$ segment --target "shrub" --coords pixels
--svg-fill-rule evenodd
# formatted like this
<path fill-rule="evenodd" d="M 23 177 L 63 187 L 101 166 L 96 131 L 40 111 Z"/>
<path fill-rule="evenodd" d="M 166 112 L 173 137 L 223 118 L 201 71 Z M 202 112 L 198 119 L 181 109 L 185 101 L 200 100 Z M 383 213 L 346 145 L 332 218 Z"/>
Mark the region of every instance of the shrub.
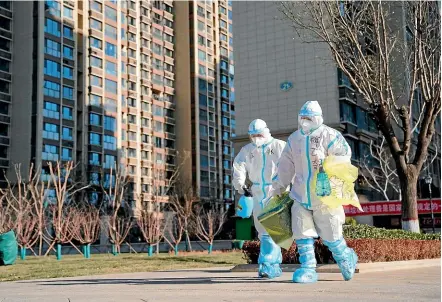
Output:
<path fill-rule="evenodd" d="M 358 224 L 355 218 L 351 217 L 346 217 L 345 220 L 345 225 L 347 225 L 354 226 Z"/>
<path fill-rule="evenodd" d="M 365 225 L 356 225 L 354 226 L 344 226 L 344 233 L 348 246 L 354 249 L 358 255 L 360 262 L 373 262 L 394 261 L 441 258 L 440 238 L 440 234 L 423 234 L 413 233 L 401 230 L 388 230 L 381 228 L 377 228 Z M 334 263 L 331 253 L 321 240 L 315 240 L 315 253 L 318 264 Z M 248 262 L 256 264 L 258 260 L 260 245 L 259 241 L 249 241 L 244 243 L 243 252 Z M 282 251 L 283 261 L 284 264 L 295 264 L 299 263 L 299 257 L 295 242 L 290 249 Z"/>

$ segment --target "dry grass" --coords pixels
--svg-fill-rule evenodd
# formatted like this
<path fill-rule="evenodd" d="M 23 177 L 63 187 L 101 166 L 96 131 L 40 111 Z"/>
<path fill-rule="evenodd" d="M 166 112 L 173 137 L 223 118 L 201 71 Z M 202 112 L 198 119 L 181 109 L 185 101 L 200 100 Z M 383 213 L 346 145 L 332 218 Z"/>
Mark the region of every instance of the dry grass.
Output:
<path fill-rule="evenodd" d="M 122 254 L 115 256 L 108 254 L 96 254 L 91 255 L 91 259 L 85 259 L 81 256 L 77 255 L 64 255 L 61 261 L 57 261 L 54 256 L 44 257 L 28 257 L 23 261 L 18 259 L 14 266 L 0 266 L 0 281 L 9 281 L 52 278 L 108 274 L 140 272 L 182 269 L 203 268 L 221 266 L 231 266 L 246 263 L 241 252 L 214 252 L 210 255 L 203 253 L 182 253 L 178 256 L 174 256 L 162 254 L 149 257 L 145 254 Z"/>

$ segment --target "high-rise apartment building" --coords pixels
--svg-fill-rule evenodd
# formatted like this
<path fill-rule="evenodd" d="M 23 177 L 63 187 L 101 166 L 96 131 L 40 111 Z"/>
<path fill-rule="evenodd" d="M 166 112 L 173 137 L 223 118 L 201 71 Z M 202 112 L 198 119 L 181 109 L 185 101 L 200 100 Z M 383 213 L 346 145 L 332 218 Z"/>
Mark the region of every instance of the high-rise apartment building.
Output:
<path fill-rule="evenodd" d="M 230 139 L 235 136 L 235 112 L 234 67 L 232 41 L 232 1 L 175 1 L 176 21 L 176 70 L 177 128 L 179 132 L 177 139 L 177 149 L 191 151 L 192 157 L 183 167 L 183 177 L 192 181 L 199 190 L 201 197 L 232 202 L 231 170 L 233 157 L 233 146 Z"/>
<path fill-rule="evenodd" d="M 47 161 L 73 161 L 78 163 L 83 179 L 91 184 L 112 183 L 111 170 L 120 162 L 126 167 L 126 173 L 131 179 L 128 201 L 137 201 L 136 208 L 152 199 L 152 186 L 163 188 L 175 164 L 175 82 L 174 1 L 132 1 L 128 0 L 110 1 L 77 1 L 61 0 L 57 1 L 14 1 L 14 59 L 18 62 L 14 67 L 14 100 L 12 118 L 12 132 L 16 138 L 11 144 L 9 158 L 12 163 L 21 163 L 24 172 L 29 167 L 30 161 L 42 166 L 42 178 L 48 177 Z M 92 192 L 89 197 L 92 204 L 100 198 L 98 193 Z"/>
<path fill-rule="evenodd" d="M 12 52 L 13 26 L 12 1 L 0 1 L 0 170 L 7 170 L 9 166 L 9 159 L 8 155 L 10 150 L 10 126 L 11 120 L 10 116 L 11 112 L 12 88 L 11 86 L 12 76 Z M 5 174 L 0 171 L 0 186 L 5 184 Z"/>

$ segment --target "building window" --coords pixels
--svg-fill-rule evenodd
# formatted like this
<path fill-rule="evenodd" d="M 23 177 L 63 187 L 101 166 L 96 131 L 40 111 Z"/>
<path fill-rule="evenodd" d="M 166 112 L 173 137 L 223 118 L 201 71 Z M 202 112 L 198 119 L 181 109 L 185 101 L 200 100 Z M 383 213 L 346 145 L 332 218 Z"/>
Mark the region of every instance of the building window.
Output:
<path fill-rule="evenodd" d="M 117 75 L 117 64 L 114 63 L 109 61 L 106 61 L 106 73 L 112 75 Z"/>
<path fill-rule="evenodd" d="M 72 128 L 67 127 L 63 127 L 62 130 L 62 139 L 67 140 L 73 140 L 72 134 L 73 130 Z"/>
<path fill-rule="evenodd" d="M 227 199 L 231 199 L 231 190 L 230 189 L 226 189 L 225 191 L 224 198 Z"/>
<path fill-rule="evenodd" d="M 46 117 L 59 120 L 58 119 L 60 118 L 59 109 L 59 105 L 54 103 L 45 101 L 44 104 L 43 115 Z"/>
<path fill-rule="evenodd" d="M 46 80 L 44 82 L 44 95 L 55 98 L 60 98 L 60 85 L 56 83 Z"/>
<path fill-rule="evenodd" d="M 155 54 L 160 55 L 162 55 L 162 46 L 156 43 L 153 43 L 152 46 L 152 50 Z"/>
<path fill-rule="evenodd" d="M 73 109 L 69 107 L 63 106 L 62 110 L 63 118 L 64 119 L 68 120 L 72 120 L 73 118 Z"/>
<path fill-rule="evenodd" d="M 105 155 L 104 164 L 103 162 L 103 167 L 109 169 L 115 169 L 116 157 L 111 155 Z"/>
<path fill-rule="evenodd" d="M 222 55 L 226 57 L 228 56 L 228 50 L 226 48 L 222 47 L 220 49 L 221 56 Z"/>
<path fill-rule="evenodd" d="M 144 127 L 150 127 L 150 123 L 148 119 L 145 118 L 141 118 L 141 126 Z"/>
<path fill-rule="evenodd" d="M 72 40 L 74 39 L 73 30 L 73 29 L 67 26 L 63 26 L 63 34 L 64 38 L 67 38 Z"/>
<path fill-rule="evenodd" d="M 60 78 L 60 64 L 51 60 L 45 59 L 44 64 L 44 74 L 50 76 L 58 78 Z"/>
<path fill-rule="evenodd" d="M 200 136 L 207 136 L 208 134 L 207 130 L 207 126 L 203 125 L 200 125 Z"/>
<path fill-rule="evenodd" d="M 43 138 L 54 140 L 59 140 L 59 126 L 55 124 L 48 123 L 44 123 Z"/>
<path fill-rule="evenodd" d="M 106 116 L 104 118 L 104 128 L 105 130 L 114 131 L 116 130 L 116 119 L 114 117 Z"/>
<path fill-rule="evenodd" d="M 231 168 L 231 164 L 230 161 L 226 160 L 225 161 L 224 159 L 223 164 L 224 169 L 230 169 Z"/>
<path fill-rule="evenodd" d="M 102 78 L 94 75 L 91 75 L 91 85 L 94 86 L 99 87 L 101 88 L 103 83 L 102 82 Z"/>
<path fill-rule="evenodd" d="M 61 26 L 59 22 L 46 18 L 45 21 L 45 32 L 53 35 L 57 37 L 60 37 L 61 35 Z"/>
<path fill-rule="evenodd" d="M 117 40 L 117 29 L 114 27 L 110 25 L 106 24 L 105 27 L 105 34 L 106 36 L 115 40 Z"/>
<path fill-rule="evenodd" d="M 127 151 L 127 156 L 130 158 L 136 158 L 136 149 L 130 148 L 128 148 Z"/>
<path fill-rule="evenodd" d="M 153 115 L 158 116 L 163 116 L 164 114 L 163 109 L 164 108 L 156 105 L 153 105 Z"/>
<path fill-rule="evenodd" d="M 224 184 L 229 184 L 230 186 L 231 182 L 231 176 L 229 175 L 224 175 Z"/>
<path fill-rule="evenodd" d="M 101 13 L 102 11 L 102 4 L 94 0 L 92 1 L 90 1 L 90 5 L 91 9 Z"/>
<path fill-rule="evenodd" d="M 104 148 L 110 150 L 116 150 L 116 138 L 112 136 L 106 135 L 104 135 Z"/>
<path fill-rule="evenodd" d="M 198 50 L 198 57 L 200 61 L 205 62 L 206 60 L 206 53 L 204 51 L 200 50 Z"/>
<path fill-rule="evenodd" d="M 92 152 L 90 152 L 89 155 L 89 165 L 98 166 L 102 165 L 101 164 L 101 154 Z"/>
<path fill-rule="evenodd" d="M 157 132 L 163 132 L 164 128 L 163 130 L 163 123 L 158 121 L 155 121 L 154 126 L 154 130 Z"/>
<path fill-rule="evenodd" d="M 107 6 L 105 6 L 105 17 L 111 20 L 116 22 L 117 20 L 117 14 L 116 10 Z"/>
<path fill-rule="evenodd" d="M 206 75 L 206 70 L 205 66 L 201 65 L 199 65 L 199 69 L 198 70 L 200 75 Z"/>
<path fill-rule="evenodd" d="M 91 57 L 91 65 L 94 67 L 98 68 L 102 68 L 103 66 L 103 60 L 102 60 L 99 58 L 92 56 Z"/>
<path fill-rule="evenodd" d="M 62 160 L 67 161 L 71 161 L 72 159 L 72 149 L 63 147 L 62 150 L 62 157 L 61 155 Z"/>
<path fill-rule="evenodd" d="M 45 11 L 46 9 L 49 13 L 50 14 L 56 17 L 61 17 L 61 13 L 60 4 L 58 1 L 54 1 L 46 0 L 45 3 Z"/>
<path fill-rule="evenodd" d="M 106 42 L 105 49 L 105 54 L 112 57 L 116 58 L 117 54 L 117 50 L 116 45 L 113 44 L 109 42 Z"/>
<path fill-rule="evenodd" d="M 229 140 L 229 132 L 225 131 L 223 131 L 223 139 L 225 140 Z"/>
<path fill-rule="evenodd" d="M 90 27 L 93 29 L 100 31 L 102 31 L 102 22 L 99 21 L 95 19 L 90 19 Z"/>
<path fill-rule="evenodd" d="M 341 101 L 340 104 L 340 120 L 343 122 L 350 122 L 356 125 L 356 106 L 343 101 Z"/>
<path fill-rule="evenodd" d="M 155 137 L 155 147 L 158 148 L 163 148 L 163 139 L 158 137 Z"/>
<path fill-rule="evenodd" d="M 223 153 L 225 155 L 230 155 L 231 154 L 230 151 L 230 147 L 226 146 L 224 146 Z"/>
<path fill-rule="evenodd" d="M 101 146 L 101 135 L 97 133 L 89 133 L 89 144 L 94 145 Z"/>
<path fill-rule="evenodd" d="M 60 43 L 54 41 L 46 38 L 45 41 L 45 53 L 51 55 L 55 57 L 60 57 L 61 53 L 60 54 L 61 47 Z"/>
<path fill-rule="evenodd" d="M 92 37 L 90 37 L 90 46 L 95 48 L 102 49 L 102 41 L 99 39 Z"/>
<path fill-rule="evenodd" d="M 204 155 L 200 155 L 200 166 L 206 168 L 208 167 L 208 157 Z"/>
<path fill-rule="evenodd" d="M 74 100 L 74 89 L 70 87 L 64 86 L 63 87 L 63 98 L 71 100 Z"/>
<path fill-rule="evenodd" d="M 167 19 L 164 19 L 164 26 L 171 28 L 173 28 L 173 22 Z"/>
<path fill-rule="evenodd" d="M 199 94 L 199 102 L 200 106 L 205 106 L 206 108 L 207 104 L 207 96 L 203 94 Z"/>
<path fill-rule="evenodd" d="M 206 39 L 202 36 L 198 35 L 198 44 L 202 46 L 205 46 L 206 45 L 205 40 Z"/>
<path fill-rule="evenodd" d="M 227 98 L 229 98 L 229 94 L 228 90 L 224 89 L 222 89 L 221 92 L 222 97 Z"/>
<path fill-rule="evenodd" d="M 63 46 L 63 57 L 69 59 L 73 59 L 73 48 L 67 46 Z"/>
<path fill-rule="evenodd" d="M 229 108 L 228 104 L 224 103 L 222 103 L 222 111 L 225 112 L 229 112 Z"/>
<path fill-rule="evenodd" d="M 101 116 L 97 114 L 93 113 L 90 113 L 89 116 L 89 121 L 90 125 L 99 126 L 101 126 Z"/>
<path fill-rule="evenodd" d="M 105 83 L 105 87 L 106 91 L 114 94 L 117 94 L 117 82 L 107 79 L 106 79 Z"/>
<path fill-rule="evenodd" d="M 221 64 L 220 65 L 221 69 L 228 70 L 228 63 L 226 61 L 222 60 L 221 59 Z"/>
<path fill-rule="evenodd" d="M 97 95 L 91 94 L 89 97 L 89 104 L 93 106 L 101 107 L 102 99 L 102 97 Z"/>
<path fill-rule="evenodd" d="M 63 66 L 63 77 L 67 79 L 73 80 L 73 68 L 67 67 L 68 66 Z"/>
<path fill-rule="evenodd" d="M 46 144 L 43 145 L 42 159 L 44 160 L 57 161 L 59 158 L 59 149 L 57 146 Z"/>
<path fill-rule="evenodd" d="M 226 29 L 227 27 L 227 23 L 225 21 L 221 20 L 220 21 L 220 27 L 221 27 Z"/>

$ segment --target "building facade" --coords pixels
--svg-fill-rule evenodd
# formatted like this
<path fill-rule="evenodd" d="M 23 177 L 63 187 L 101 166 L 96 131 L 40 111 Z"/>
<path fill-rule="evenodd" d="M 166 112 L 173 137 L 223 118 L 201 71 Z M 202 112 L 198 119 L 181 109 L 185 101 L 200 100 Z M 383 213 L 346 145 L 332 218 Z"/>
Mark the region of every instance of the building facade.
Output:
<path fill-rule="evenodd" d="M 177 48 L 176 66 L 177 98 L 177 128 L 181 132 L 177 137 L 177 149 L 181 151 L 191 151 L 191 158 L 184 164 L 183 177 L 188 180 L 192 180 L 193 184 L 197 187 L 202 198 L 229 202 L 233 200 L 231 183 L 233 147 L 230 140 L 235 134 L 235 110 L 234 69 L 232 33 L 232 5 L 230 1 L 176 1 L 175 5 L 177 18 L 176 22 Z"/>
<path fill-rule="evenodd" d="M 12 144 L 8 156 L 11 163 L 22 163 L 22 171 L 27 171 L 31 162 L 42 166 L 42 180 L 48 177 L 47 161 L 75 161 L 83 179 L 93 185 L 113 183 L 116 174 L 110 171 L 121 164 L 130 179 L 128 201 L 138 208 L 152 200 L 152 195 L 158 191 L 162 194 L 175 165 L 175 69 L 174 6 L 173 1 L 20 1 L 14 2 L 14 47 L 19 50 L 14 54 L 18 64 L 14 65 L 14 88 L 15 98 L 11 131 L 17 138 Z M 97 192 L 92 192 L 89 197 L 90 202 L 94 203 L 101 199 Z"/>
<path fill-rule="evenodd" d="M 324 116 L 324 123 L 341 131 L 351 147 L 353 164 L 358 165 L 370 151 L 370 142 L 378 138 L 376 126 L 362 102 L 356 98 L 355 91 L 346 76 L 336 68 L 326 45 L 303 43 L 289 24 L 283 21 L 275 3 L 254 1 L 252 2 L 234 1 L 233 8 L 235 60 L 236 68 L 235 80 L 237 100 L 236 104 L 237 126 L 236 130 L 237 136 L 234 140 L 235 151 L 239 152 L 240 148 L 248 142 L 247 127 L 252 120 L 258 118 L 265 120 L 274 136 L 285 140 L 297 127 L 297 119 L 300 108 L 307 100 L 318 100 L 322 108 Z M 433 176 L 433 193 L 440 194 L 440 151 L 436 159 L 430 166 L 430 172 Z M 356 183 L 357 193 L 365 196 L 370 201 L 383 199 L 383 197 L 360 183 Z M 434 146 L 440 145 L 440 119 L 437 126 L 438 132 L 435 136 L 435 143 L 430 152 L 437 152 Z M 424 192 L 426 186 L 422 186 L 422 196 L 427 197 Z"/>

